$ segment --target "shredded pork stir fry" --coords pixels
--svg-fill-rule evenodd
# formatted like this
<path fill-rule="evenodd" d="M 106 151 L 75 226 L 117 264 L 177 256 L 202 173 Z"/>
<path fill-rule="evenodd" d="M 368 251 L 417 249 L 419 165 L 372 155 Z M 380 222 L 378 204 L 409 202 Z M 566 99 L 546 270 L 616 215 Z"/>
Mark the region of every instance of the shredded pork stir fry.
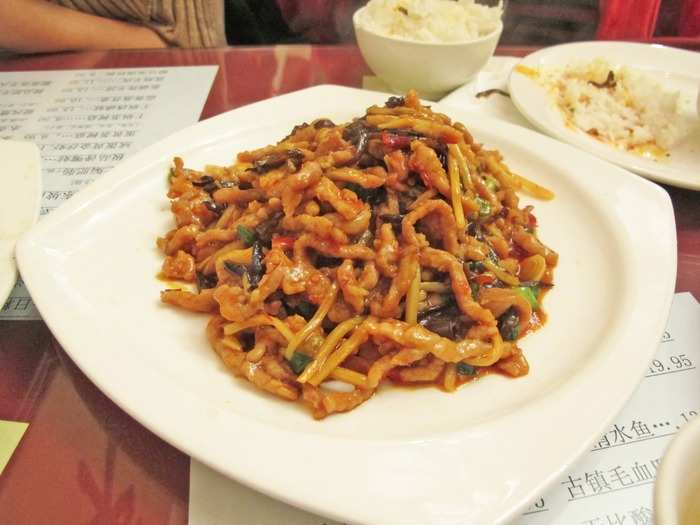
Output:
<path fill-rule="evenodd" d="M 519 190 L 545 200 L 554 197 L 549 191 L 510 171 L 497 151 L 488 151 L 474 141 L 466 127 L 420 104 L 414 91 L 403 97 L 391 97 L 383 107 L 371 106 L 364 116 L 344 125 L 321 119 L 294 127 L 290 135 L 275 145 L 239 153 L 233 167 L 207 167 L 203 172 L 185 168 L 181 159 L 175 157 L 168 195 L 177 226 L 157 241 L 165 256 L 161 278 L 190 284 L 162 291 L 161 301 L 191 311 L 212 314 L 206 333 L 212 346 L 231 371 L 265 391 L 287 400 L 303 402 L 316 418 L 351 410 L 370 398 L 383 382 L 405 385 L 437 385 L 448 391 L 492 371 L 515 377 L 528 373 L 528 365 L 516 341 L 545 321 L 540 305 L 543 295 L 551 286 L 557 254 L 538 240 L 532 206 L 519 207 Z"/>

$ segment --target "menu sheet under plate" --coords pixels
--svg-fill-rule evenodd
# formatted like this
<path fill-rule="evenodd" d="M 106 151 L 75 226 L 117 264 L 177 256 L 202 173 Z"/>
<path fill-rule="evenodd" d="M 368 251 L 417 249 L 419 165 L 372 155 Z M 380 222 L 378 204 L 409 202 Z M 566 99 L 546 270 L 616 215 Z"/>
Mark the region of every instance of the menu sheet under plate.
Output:
<path fill-rule="evenodd" d="M 700 359 L 700 305 L 690 293 L 675 295 L 669 320 L 658 350 L 636 392 L 610 428 L 595 443 L 592 449 L 514 521 L 514 525 L 649 525 L 653 524 L 652 511 L 653 485 L 664 452 L 673 436 L 700 411 L 700 371 L 697 367 Z M 274 500 L 228 479 L 192 459 L 190 476 L 189 525 L 278 525 L 340 525 L 335 521 L 316 516 Z"/>
<path fill-rule="evenodd" d="M 0 72 L 0 138 L 35 142 L 41 151 L 43 190 L 40 215 L 45 215 L 128 156 L 178 130 L 197 122 L 217 71 L 218 66 L 194 66 L 188 67 L 138 68 L 23 72 Z M 20 280 L 0 312 L 0 319 L 35 319 L 39 317 L 26 289 Z"/>

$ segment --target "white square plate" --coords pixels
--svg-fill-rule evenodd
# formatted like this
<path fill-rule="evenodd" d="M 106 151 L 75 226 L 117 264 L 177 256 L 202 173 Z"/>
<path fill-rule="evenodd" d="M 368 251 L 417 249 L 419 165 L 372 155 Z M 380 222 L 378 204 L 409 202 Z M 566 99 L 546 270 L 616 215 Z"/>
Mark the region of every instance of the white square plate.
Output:
<path fill-rule="evenodd" d="M 661 188 L 576 149 L 519 127 L 447 109 L 452 118 L 463 120 L 480 142 L 501 149 L 511 168 L 554 190 L 558 197 L 550 202 L 534 201 L 542 240 L 561 254 L 553 289 L 544 300 L 549 319 L 545 327 L 521 341 L 532 368 L 529 375 L 515 381 L 491 375 L 450 395 L 434 389 L 385 388 L 359 409 L 318 422 L 299 406 L 264 395 L 231 375 L 208 345 L 203 332 L 208 317 L 181 312 L 158 303 L 162 283 L 155 278 L 162 261 L 154 239 L 173 226 L 166 194 L 166 174 L 173 155 L 181 155 L 188 166 L 230 163 L 238 151 L 272 143 L 284 137 L 295 124 L 323 116 L 342 122 L 363 114 L 367 105 L 382 103 L 386 95 L 333 86 L 320 86 L 240 108 L 183 130 L 137 154 L 67 202 L 28 233 L 18 245 L 18 261 L 24 279 L 39 310 L 61 344 L 91 380 L 127 412 L 168 442 L 217 470 L 267 494 L 319 514 L 356 523 L 390 525 L 492 523 L 510 519 L 590 446 L 633 392 L 659 342 L 672 299 L 676 266 L 675 224 L 670 199 Z"/>

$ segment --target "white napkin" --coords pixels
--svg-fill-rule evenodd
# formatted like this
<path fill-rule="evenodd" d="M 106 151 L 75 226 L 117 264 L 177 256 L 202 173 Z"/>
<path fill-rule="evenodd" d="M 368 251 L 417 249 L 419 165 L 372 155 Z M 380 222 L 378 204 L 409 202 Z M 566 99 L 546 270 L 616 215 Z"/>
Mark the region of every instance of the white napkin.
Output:
<path fill-rule="evenodd" d="M 312 514 L 269 497 L 234 481 L 193 459 L 190 463 L 189 525 L 344 525 L 335 521 Z"/>

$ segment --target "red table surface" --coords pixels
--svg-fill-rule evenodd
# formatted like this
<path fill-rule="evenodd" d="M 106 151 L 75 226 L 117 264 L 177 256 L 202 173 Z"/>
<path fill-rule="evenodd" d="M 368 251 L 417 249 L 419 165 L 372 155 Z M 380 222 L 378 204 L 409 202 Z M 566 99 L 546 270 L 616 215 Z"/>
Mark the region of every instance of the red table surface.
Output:
<path fill-rule="evenodd" d="M 0 523 L 21 525 L 61 524 L 178 525 L 187 523 L 189 458 L 148 431 L 103 395 L 77 368 L 59 346 L 44 323 L 39 321 L 0 321 L 0 419 L 30 422 L 29 428 L 0 479 Z M 368 70 L 357 49 L 351 46 L 280 46 L 276 47 L 201 50 L 115 51 L 30 56 L 0 60 L 0 71 L 22 71 L 216 64 L 220 69 L 200 118 L 207 118 L 242 105 L 317 84 L 330 83 L 359 87 Z M 677 224 L 678 256 L 677 291 L 689 291 L 700 299 L 700 193 L 667 187 L 673 201 Z M 522 56 L 533 48 L 502 48 L 498 54 Z M 649 278 L 654 279 L 654 268 L 649 268 Z"/>

